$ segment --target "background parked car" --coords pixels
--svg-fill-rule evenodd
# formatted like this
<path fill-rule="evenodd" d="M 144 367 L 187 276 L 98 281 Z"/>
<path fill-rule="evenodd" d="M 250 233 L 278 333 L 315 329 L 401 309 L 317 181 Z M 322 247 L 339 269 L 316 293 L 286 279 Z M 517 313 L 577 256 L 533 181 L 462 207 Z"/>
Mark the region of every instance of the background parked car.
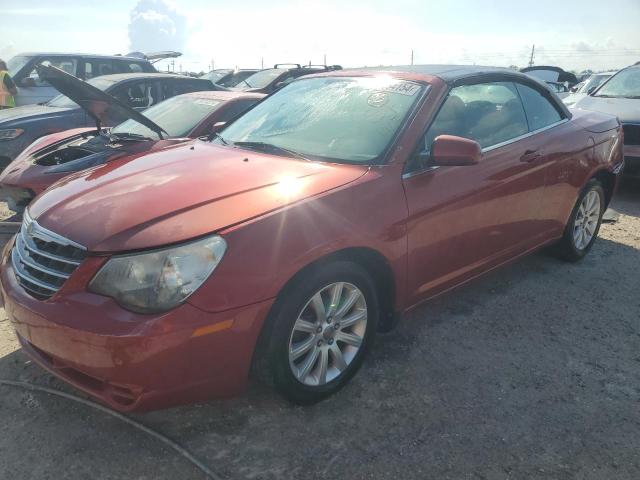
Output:
<path fill-rule="evenodd" d="M 598 111 L 616 115 L 622 124 L 624 132 L 624 145 L 625 173 L 632 175 L 640 175 L 640 63 L 619 71 L 603 83 L 593 92 L 575 103 L 573 108 L 577 109 Z"/>
<path fill-rule="evenodd" d="M 87 80 L 97 76 L 120 73 L 152 73 L 157 71 L 147 59 L 127 56 L 113 56 L 78 54 L 46 53 L 23 53 L 11 58 L 8 62 L 9 72 L 19 89 L 16 99 L 17 106 L 48 102 L 60 93 L 45 80 L 40 78 L 37 71 L 37 65 L 51 65 L 79 78 Z"/>
<path fill-rule="evenodd" d="M 565 84 L 556 82 L 546 82 L 546 83 L 553 92 L 561 99 L 569 95 L 569 89 Z"/>
<path fill-rule="evenodd" d="M 270 94 L 290 83 L 297 78 L 306 75 L 331 71 L 340 70 L 342 67 L 338 65 L 328 66 L 302 66 L 299 64 L 277 64 L 271 69 L 266 69 L 259 71 L 240 82 L 235 89 L 250 92 L 256 92 Z"/>
<path fill-rule="evenodd" d="M 573 90 L 570 94 L 563 98 L 563 103 L 568 106 L 571 106 L 586 96 L 590 93 L 594 92 L 597 88 L 599 86 L 617 72 L 612 70 L 611 72 L 606 72 L 593 74 L 583 82 L 581 83 L 574 93 Z"/>
<path fill-rule="evenodd" d="M 0 168 L 4 168 L 37 138 L 53 133 L 80 127 L 89 127 L 95 124 L 95 120 L 83 109 L 67 96 L 60 95 L 43 105 L 29 105 L 0 111 Z M 163 100 L 184 93 L 207 90 L 224 90 L 224 87 L 216 86 L 207 80 L 190 78 L 178 75 L 154 73 L 131 73 L 100 76 L 90 80 L 91 85 L 112 95 L 133 109 L 141 111 Z M 123 117 L 106 117 L 102 125 L 111 126 L 121 122 Z"/>
<path fill-rule="evenodd" d="M 226 69 L 216 69 L 218 70 L 213 70 L 199 77 L 207 79 L 214 83 L 228 88 L 235 87 L 244 80 L 258 71 L 257 69 L 244 69 L 240 70 Z"/>
<path fill-rule="evenodd" d="M 141 113 L 120 103 L 120 116 L 127 116 L 127 120 L 111 129 L 82 128 L 65 131 L 43 137 L 22 153 L 0 175 L 0 201 L 6 201 L 11 209 L 18 214 L 11 220 L 20 220 L 23 210 L 33 198 L 58 180 L 72 173 L 102 164 L 113 160 L 157 150 L 205 135 L 210 135 L 249 109 L 265 96 L 261 94 L 219 91 L 202 91 L 175 96 L 153 106 Z M 72 77 L 62 84 L 52 80 L 53 84 L 86 110 L 88 114 L 104 120 L 110 111 L 103 106 L 119 102 L 107 93 L 93 88 L 87 83 Z"/>
<path fill-rule="evenodd" d="M 577 77 L 573 73 L 565 71 L 564 69 L 554 66 L 539 66 L 526 67 L 519 71 L 544 82 L 565 83 L 569 88 L 578 83 Z"/>

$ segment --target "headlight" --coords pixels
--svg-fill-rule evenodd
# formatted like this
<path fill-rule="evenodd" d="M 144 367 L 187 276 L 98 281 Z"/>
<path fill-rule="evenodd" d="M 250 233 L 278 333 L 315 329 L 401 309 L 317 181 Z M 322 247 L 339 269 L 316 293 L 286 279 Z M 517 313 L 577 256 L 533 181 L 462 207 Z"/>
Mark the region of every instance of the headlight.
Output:
<path fill-rule="evenodd" d="M 184 302 L 210 276 L 221 260 L 226 250 L 226 242 L 221 236 L 211 236 L 206 238 L 173 247 L 135 254 L 112 257 L 99 271 L 89 284 L 89 290 L 95 293 L 111 297 L 126 309 L 139 313 L 156 313 L 168 310 Z"/>
<path fill-rule="evenodd" d="M 4 129 L 0 130 L 0 140 L 7 140 L 14 139 L 21 135 L 24 131 L 23 129 Z"/>

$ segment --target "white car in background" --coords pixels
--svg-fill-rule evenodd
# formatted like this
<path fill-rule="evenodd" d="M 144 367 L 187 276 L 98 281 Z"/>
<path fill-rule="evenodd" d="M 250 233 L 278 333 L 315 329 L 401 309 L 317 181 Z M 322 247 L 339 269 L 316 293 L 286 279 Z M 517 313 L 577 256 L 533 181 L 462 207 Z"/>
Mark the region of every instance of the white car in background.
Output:
<path fill-rule="evenodd" d="M 575 92 L 570 93 L 569 95 L 562 99 L 563 103 L 569 107 L 575 105 L 577 102 L 591 93 L 604 82 L 616 73 L 616 71 L 608 71 L 610 72 L 595 73 L 588 77 Z"/>

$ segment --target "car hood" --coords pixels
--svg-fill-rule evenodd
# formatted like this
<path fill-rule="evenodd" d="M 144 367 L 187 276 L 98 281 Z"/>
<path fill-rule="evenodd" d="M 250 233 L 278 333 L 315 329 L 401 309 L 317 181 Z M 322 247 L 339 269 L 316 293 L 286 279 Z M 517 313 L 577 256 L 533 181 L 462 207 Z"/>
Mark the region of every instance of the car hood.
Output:
<path fill-rule="evenodd" d="M 151 120 L 114 97 L 90 84 L 79 79 L 53 66 L 39 65 L 37 69 L 40 77 L 46 80 L 60 92 L 76 103 L 98 122 L 103 123 L 109 118 L 122 121 L 131 119 L 143 125 L 162 136 L 162 133 L 166 133 L 162 128 Z"/>
<path fill-rule="evenodd" d="M 602 97 L 586 96 L 574 104 L 573 108 L 596 111 L 616 115 L 622 123 L 640 123 L 640 99 L 616 98 L 608 98 Z"/>
<path fill-rule="evenodd" d="M 102 166 L 67 177 L 43 193 L 29 207 L 30 215 L 43 226 L 83 245 L 93 252 L 116 252 L 156 247 L 187 240 L 224 229 L 354 181 L 369 171 L 367 166 L 327 164 L 271 155 L 196 141 L 140 157 L 134 160 L 116 160 Z"/>
<path fill-rule="evenodd" d="M 39 105 L 30 105 L 2 110 L 0 110 L 0 125 L 4 128 L 8 124 L 17 124 L 22 123 L 23 120 L 28 121 L 32 120 L 36 117 L 41 117 L 58 116 L 60 113 L 73 111 L 75 109 L 65 108 L 51 107 Z"/>

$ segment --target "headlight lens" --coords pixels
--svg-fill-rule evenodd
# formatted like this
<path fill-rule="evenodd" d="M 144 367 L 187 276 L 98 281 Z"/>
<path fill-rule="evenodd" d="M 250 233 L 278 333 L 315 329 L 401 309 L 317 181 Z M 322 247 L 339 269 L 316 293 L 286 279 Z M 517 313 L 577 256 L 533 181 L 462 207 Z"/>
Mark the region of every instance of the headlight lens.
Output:
<path fill-rule="evenodd" d="M 21 135 L 24 131 L 23 129 L 4 129 L 0 130 L 0 140 L 8 140 L 16 138 Z"/>
<path fill-rule="evenodd" d="M 169 248 L 142 253 L 112 257 L 99 271 L 89 284 L 89 291 L 114 298 L 124 308 L 139 313 L 156 313 L 168 310 L 182 303 L 210 276 L 221 260 L 226 250 L 226 243 L 221 236 L 211 236 L 200 240 Z"/>

